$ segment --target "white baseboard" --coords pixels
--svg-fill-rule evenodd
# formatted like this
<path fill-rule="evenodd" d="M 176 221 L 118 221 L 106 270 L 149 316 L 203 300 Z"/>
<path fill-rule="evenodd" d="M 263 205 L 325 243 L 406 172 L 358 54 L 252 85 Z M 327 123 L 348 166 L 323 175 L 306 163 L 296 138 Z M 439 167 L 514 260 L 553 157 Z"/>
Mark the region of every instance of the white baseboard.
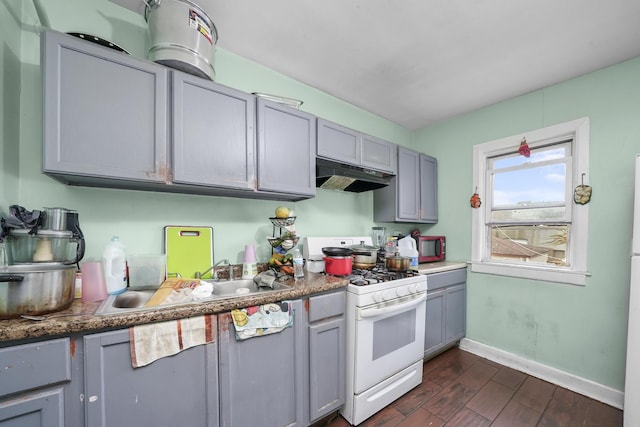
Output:
<path fill-rule="evenodd" d="M 595 382 L 525 358 L 481 343 L 464 337 L 460 342 L 459 348 L 487 359 L 533 376 L 599 401 L 619 409 L 623 409 L 624 396 L 623 392 Z"/>

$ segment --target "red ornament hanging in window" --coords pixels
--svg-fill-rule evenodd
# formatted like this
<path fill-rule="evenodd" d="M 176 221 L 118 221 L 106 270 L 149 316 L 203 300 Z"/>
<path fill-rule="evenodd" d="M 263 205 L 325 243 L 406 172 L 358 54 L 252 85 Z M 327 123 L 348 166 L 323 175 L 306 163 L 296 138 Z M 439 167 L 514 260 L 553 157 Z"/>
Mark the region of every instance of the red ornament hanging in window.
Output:
<path fill-rule="evenodd" d="M 471 197 L 470 200 L 470 206 L 475 209 L 479 208 L 481 205 L 481 199 L 478 193 L 477 192 L 477 186 L 475 190 L 475 191 Z"/>
<path fill-rule="evenodd" d="M 526 141 L 526 137 L 523 137 L 518 150 L 518 153 L 523 156 L 529 158 L 530 156 L 530 149 Z"/>

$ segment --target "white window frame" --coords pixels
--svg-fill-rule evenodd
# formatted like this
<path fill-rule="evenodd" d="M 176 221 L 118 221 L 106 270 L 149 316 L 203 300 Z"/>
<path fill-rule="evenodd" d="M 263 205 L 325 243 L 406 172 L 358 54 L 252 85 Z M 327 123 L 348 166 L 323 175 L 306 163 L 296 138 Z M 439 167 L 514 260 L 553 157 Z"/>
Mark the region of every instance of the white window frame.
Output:
<path fill-rule="evenodd" d="M 568 243 L 571 256 L 571 267 L 566 267 L 539 265 L 526 265 L 502 262 L 490 259 L 487 241 L 490 237 L 486 224 L 487 211 L 484 206 L 472 210 L 472 248 L 471 271 L 475 272 L 584 286 L 588 275 L 587 267 L 588 220 L 589 204 L 581 205 L 573 203 L 573 193 L 567 202 L 572 203 L 571 234 Z M 485 179 L 489 158 L 503 154 L 508 150 L 516 149 L 524 136 L 533 147 L 537 141 L 547 141 L 567 137 L 573 137 L 572 159 L 573 166 L 571 171 L 567 170 L 567 178 L 572 180 L 572 188 L 582 183 L 588 184 L 589 169 L 590 122 L 588 116 L 579 119 L 475 145 L 473 149 L 473 168 L 474 186 L 482 200 L 489 200 L 487 184 Z"/>

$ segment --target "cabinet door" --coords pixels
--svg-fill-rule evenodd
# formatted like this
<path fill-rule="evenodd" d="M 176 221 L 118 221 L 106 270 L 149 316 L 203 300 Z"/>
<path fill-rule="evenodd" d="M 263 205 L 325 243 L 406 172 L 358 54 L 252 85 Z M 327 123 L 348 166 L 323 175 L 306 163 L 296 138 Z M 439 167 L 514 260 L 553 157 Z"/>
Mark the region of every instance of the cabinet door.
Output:
<path fill-rule="evenodd" d="M 0 427 L 65 427 L 65 422 L 62 410 L 64 401 L 64 394 L 62 389 L 55 389 L 48 391 L 28 394 L 9 400 L 0 403 Z"/>
<path fill-rule="evenodd" d="M 328 121 L 323 119 L 317 119 L 317 156 L 357 166 L 361 165 L 361 134 L 354 130 Z"/>
<path fill-rule="evenodd" d="M 219 341 L 220 407 L 221 425 L 226 427 L 245 426 L 277 427 L 286 426 L 299 426 L 304 424 L 303 417 L 304 394 L 303 367 L 304 329 L 303 325 L 302 306 L 300 301 L 292 301 L 295 321 L 294 325 L 278 333 L 246 339 L 241 341 L 236 340 L 231 313 L 218 314 Z"/>
<path fill-rule="evenodd" d="M 398 170 L 396 186 L 397 195 L 397 216 L 399 220 L 419 220 L 420 198 L 420 190 L 419 186 L 420 178 L 420 153 L 403 147 L 399 147 L 398 152 Z"/>
<path fill-rule="evenodd" d="M 466 284 L 449 287 L 446 292 L 445 325 L 445 339 L 447 343 L 450 343 L 456 341 L 465 336 L 466 328 Z"/>
<path fill-rule="evenodd" d="M 397 169 L 397 145 L 369 135 L 362 135 L 362 160 L 361 165 L 366 168 L 370 168 L 393 174 L 395 174 Z"/>
<path fill-rule="evenodd" d="M 172 81 L 173 107 L 172 111 L 173 137 L 173 181 L 178 183 L 202 185 L 249 190 L 255 188 L 255 96 L 222 86 L 215 83 L 186 74 L 174 71 Z"/>
<path fill-rule="evenodd" d="M 44 120 L 44 172 L 52 174 L 64 182 L 81 183 L 110 179 L 138 182 L 163 182 L 168 179 L 166 175 L 168 74 L 166 68 L 63 34 L 48 31 L 42 33 L 42 49 Z"/>
<path fill-rule="evenodd" d="M 437 160 L 430 156 L 424 154 L 420 154 L 420 218 L 421 222 L 438 222 L 437 184 Z"/>
<path fill-rule="evenodd" d="M 218 425 L 217 369 L 217 348 L 215 343 L 193 347 L 172 356 L 159 359 L 149 365 L 134 369 L 131 363 L 129 330 L 114 331 L 84 336 L 85 356 L 85 394 L 87 425 L 104 427 L 139 426 L 177 426 L 182 425 L 211 427 Z"/>
<path fill-rule="evenodd" d="M 345 401 L 345 365 L 346 361 L 345 344 L 345 318 L 342 316 L 328 321 L 312 324 L 309 328 L 309 385 L 310 391 L 309 400 L 310 422 L 317 420 L 342 406 Z"/>
<path fill-rule="evenodd" d="M 316 136 L 316 118 L 312 115 L 274 102 L 259 98 L 257 102 L 258 148 L 258 189 L 262 191 L 305 196 L 311 197 L 315 195 L 315 158 Z"/>
<path fill-rule="evenodd" d="M 425 357 L 433 353 L 445 345 L 445 306 L 446 290 L 441 290 L 433 292 L 428 292 L 426 304 L 425 344 L 425 349 L 424 353 Z"/>

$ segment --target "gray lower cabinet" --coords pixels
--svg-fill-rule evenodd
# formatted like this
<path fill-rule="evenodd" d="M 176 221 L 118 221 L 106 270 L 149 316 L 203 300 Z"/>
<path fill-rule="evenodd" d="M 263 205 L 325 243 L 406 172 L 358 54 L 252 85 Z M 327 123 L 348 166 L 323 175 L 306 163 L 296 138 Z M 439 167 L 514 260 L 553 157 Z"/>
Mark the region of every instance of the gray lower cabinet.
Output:
<path fill-rule="evenodd" d="M 346 324 L 345 315 L 345 290 L 310 297 L 308 303 L 308 335 L 309 339 L 308 354 L 308 364 L 309 374 L 304 376 L 308 379 L 309 412 L 308 425 L 337 410 L 344 405 L 346 392 L 345 377 L 346 354 L 345 331 Z"/>
<path fill-rule="evenodd" d="M 319 118 L 317 122 L 318 129 L 317 152 L 318 157 L 365 168 L 373 169 L 388 173 L 395 174 L 397 169 L 396 144 L 371 136 L 367 135 L 341 125 Z"/>
<path fill-rule="evenodd" d="M 231 313 L 218 314 L 220 424 L 225 427 L 246 426 L 276 427 L 305 425 L 304 416 L 304 367 L 302 350 L 306 341 L 303 318 L 302 302 L 298 299 L 290 302 L 294 311 L 294 325 L 278 333 L 246 339 L 241 341 L 236 340 Z"/>
<path fill-rule="evenodd" d="M 425 346 L 424 357 L 429 358 L 454 344 L 466 335 L 466 269 L 457 269 L 449 271 L 427 275 L 428 291 L 426 305 Z"/>
<path fill-rule="evenodd" d="M 65 424 L 65 420 L 63 411 L 64 401 L 64 393 L 62 388 L 56 388 L 51 390 L 35 392 L 24 395 L 12 400 L 0 401 L 0 427 L 64 427 L 71 424 Z"/>
<path fill-rule="evenodd" d="M 16 345 L 0 349 L 0 426 L 5 427 L 45 427 L 62 427 L 70 425 L 82 425 L 82 419 L 75 418 L 73 413 L 80 413 L 81 405 L 78 395 L 74 394 L 71 382 L 72 374 L 76 364 L 72 361 L 72 345 L 69 338 L 56 339 Z M 81 377 L 74 379 L 81 384 Z"/>
<path fill-rule="evenodd" d="M 374 191 L 374 222 L 382 222 L 436 223 L 438 219 L 437 198 L 437 160 L 431 156 L 403 147 L 398 146 L 398 170 L 396 175 L 389 186 Z"/>
<path fill-rule="evenodd" d="M 65 183 L 89 185 L 124 182 L 135 183 L 142 187 L 151 183 L 163 183 L 168 179 L 166 158 L 167 146 L 168 71 L 164 67 L 57 32 L 47 31 L 41 34 L 41 51 L 43 76 L 44 132 L 43 171 Z"/>
<path fill-rule="evenodd" d="M 257 98 L 257 162 L 258 190 L 263 192 L 289 195 L 289 198 L 299 200 L 315 196 L 316 191 L 315 171 L 316 119 L 314 115 L 261 98 Z"/>
<path fill-rule="evenodd" d="M 184 73 L 172 71 L 172 145 L 173 183 L 247 190 L 255 190 L 255 172 L 256 168 L 255 151 L 255 96 Z"/>
<path fill-rule="evenodd" d="M 173 426 L 183 425 L 209 427 L 218 426 L 217 363 L 217 343 L 192 347 L 172 356 L 163 358 L 143 367 L 133 368 L 131 362 L 129 329 L 86 335 L 84 339 L 86 426 L 134 426 L 138 427 Z"/>

